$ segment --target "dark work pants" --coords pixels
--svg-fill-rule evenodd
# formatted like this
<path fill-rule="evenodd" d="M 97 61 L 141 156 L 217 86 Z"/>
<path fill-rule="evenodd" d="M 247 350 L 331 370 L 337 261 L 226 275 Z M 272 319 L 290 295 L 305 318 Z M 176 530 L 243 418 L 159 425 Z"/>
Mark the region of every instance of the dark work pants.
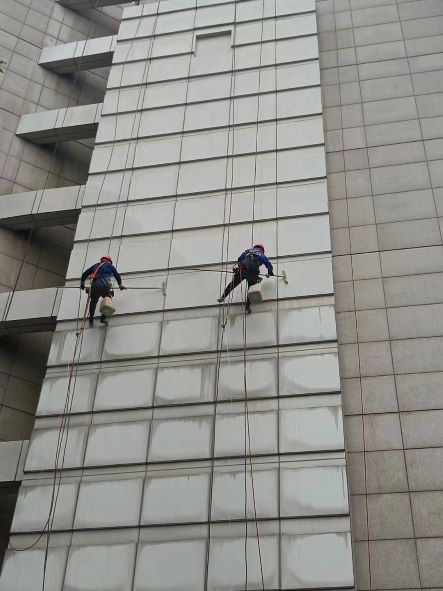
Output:
<path fill-rule="evenodd" d="M 233 278 L 231 281 L 226 287 L 223 293 L 223 297 L 226 298 L 232 290 L 240 284 L 243 280 L 247 281 L 248 288 L 252 285 L 259 283 L 261 279 L 258 275 L 248 275 L 246 271 L 243 266 L 239 265 L 234 272 Z M 249 309 L 250 307 L 250 302 L 248 297 L 246 300 L 246 308 Z"/>
<path fill-rule="evenodd" d="M 101 285 L 94 287 L 93 285 L 91 288 L 90 302 L 89 309 L 89 316 L 91 321 L 93 320 L 97 304 L 100 298 L 103 298 L 109 295 L 113 294 L 112 290 L 108 287 Z M 105 318 L 102 314 L 101 319 Z"/>

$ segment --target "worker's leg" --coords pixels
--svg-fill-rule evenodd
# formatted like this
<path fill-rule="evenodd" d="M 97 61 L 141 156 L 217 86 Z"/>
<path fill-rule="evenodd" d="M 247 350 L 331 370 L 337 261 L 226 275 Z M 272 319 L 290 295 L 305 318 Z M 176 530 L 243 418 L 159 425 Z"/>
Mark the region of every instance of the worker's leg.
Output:
<path fill-rule="evenodd" d="M 250 276 L 246 277 L 248 290 L 250 286 L 254 285 L 261 282 L 262 278 L 257 275 L 258 276 Z M 247 296 L 246 301 L 246 313 L 250 314 L 251 312 L 251 305 L 248 294 Z"/>
<path fill-rule="evenodd" d="M 100 293 L 96 290 L 91 288 L 90 296 L 89 315 L 89 322 L 92 327 L 93 324 L 93 320 L 97 304 L 100 297 Z"/>
<path fill-rule="evenodd" d="M 234 273 L 233 277 L 231 281 L 226 287 L 219 301 L 223 301 L 231 292 L 231 291 L 241 283 L 245 277 L 243 272 L 242 269 L 238 268 L 234 271 Z"/>

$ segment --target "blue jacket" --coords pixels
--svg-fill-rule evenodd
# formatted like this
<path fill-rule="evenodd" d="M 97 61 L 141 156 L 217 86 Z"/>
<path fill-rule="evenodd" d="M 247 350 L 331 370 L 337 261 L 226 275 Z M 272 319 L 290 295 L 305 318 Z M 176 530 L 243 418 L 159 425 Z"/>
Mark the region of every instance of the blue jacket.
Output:
<path fill-rule="evenodd" d="M 270 275 L 273 275 L 273 266 L 272 264 L 264 253 L 262 253 L 261 249 L 247 249 L 242 253 L 238 259 L 238 262 L 242 262 L 245 258 L 248 253 L 252 250 L 253 253 L 257 256 L 260 261 L 260 265 L 265 265 Z"/>
<path fill-rule="evenodd" d="M 114 276 L 119 286 L 123 283 L 120 275 L 116 269 L 111 263 L 107 262 L 103 264 L 100 262 L 93 265 L 89 268 L 84 271 L 81 277 L 81 285 L 83 285 L 86 280 L 88 276 L 92 275 L 100 265 L 102 265 L 94 279 L 93 283 L 98 287 L 111 287 L 112 285 L 111 277 Z"/>

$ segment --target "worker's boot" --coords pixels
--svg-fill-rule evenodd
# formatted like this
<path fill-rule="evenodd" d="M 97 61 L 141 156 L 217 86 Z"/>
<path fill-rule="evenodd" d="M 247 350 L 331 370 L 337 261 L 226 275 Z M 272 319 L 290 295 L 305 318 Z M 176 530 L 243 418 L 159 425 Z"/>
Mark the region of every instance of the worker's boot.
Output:
<path fill-rule="evenodd" d="M 93 318 L 90 317 L 89 320 L 89 325 L 91 328 L 94 327 L 94 322 Z"/>
<path fill-rule="evenodd" d="M 220 303 L 224 302 L 225 298 L 226 297 L 222 296 L 221 297 L 217 299 L 218 303 Z"/>
<path fill-rule="evenodd" d="M 100 319 L 100 323 L 105 324 L 103 325 L 108 325 L 108 320 L 103 314 Z"/>
<path fill-rule="evenodd" d="M 249 301 L 246 304 L 245 309 L 245 313 L 249 315 L 250 313 L 251 315 L 251 307 Z"/>

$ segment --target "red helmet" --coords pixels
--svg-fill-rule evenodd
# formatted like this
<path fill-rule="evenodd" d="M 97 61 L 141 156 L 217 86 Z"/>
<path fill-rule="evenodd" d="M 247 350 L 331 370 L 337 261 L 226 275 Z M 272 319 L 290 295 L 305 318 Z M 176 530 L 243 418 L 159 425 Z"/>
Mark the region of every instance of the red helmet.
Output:
<path fill-rule="evenodd" d="M 105 260 L 109 262 L 111 264 L 113 263 L 112 258 L 110 255 L 105 255 L 101 257 L 100 261 L 104 261 Z"/>
<path fill-rule="evenodd" d="M 265 252 L 265 248 L 264 244 L 260 243 L 255 243 L 253 247 L 254 249 L 257 248 L 261 249 L 263 253 Z"/>

